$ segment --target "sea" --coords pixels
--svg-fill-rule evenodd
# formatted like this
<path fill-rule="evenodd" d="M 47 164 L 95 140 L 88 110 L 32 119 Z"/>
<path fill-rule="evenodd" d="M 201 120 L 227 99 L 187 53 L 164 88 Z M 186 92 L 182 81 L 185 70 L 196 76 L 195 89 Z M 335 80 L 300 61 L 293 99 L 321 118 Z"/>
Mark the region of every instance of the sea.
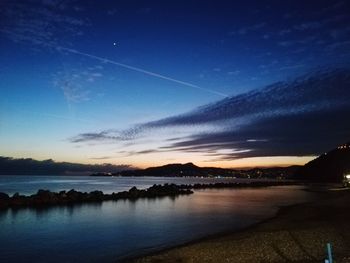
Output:
<path fill-rule="evenodd" d="M 242 229 L 261 221 L 274 216 L 280 207 L 308 201 L 316 197 L 302 186 L 272 186 L 274 187 L 231 189 L 214 189 L 196 190 L 192 195 L 146 199 L 109 201 L 42 208 L 25 208 L 0 210 L 0 262 L 117 262 L 133 257 L 148 254 L 213 235 L 229 233 Z M 6 176 L 0 176 L 0 191 L 11 195 L 17 192 L 27 195 L 36 193 L 38 189 L 47 189 L 53 191 L 69 190 L 73 189 L 86 192 L 98 190 L 108 193 L 123 191 L 127 190 L 134 186 L 140 189 L 144 189 L 156 184 L 172 183 L 181 184 L 228 182 L 244 182 L 257 179 L 211 178 L 134 177 L 102 177 L 80 176 Z"/>

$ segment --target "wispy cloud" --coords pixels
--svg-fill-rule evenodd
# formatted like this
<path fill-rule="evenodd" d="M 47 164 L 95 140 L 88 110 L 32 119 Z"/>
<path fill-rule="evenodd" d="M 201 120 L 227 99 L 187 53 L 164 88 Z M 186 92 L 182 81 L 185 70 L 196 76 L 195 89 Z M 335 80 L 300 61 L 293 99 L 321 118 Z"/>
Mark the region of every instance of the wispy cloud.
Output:
<path fill-rule="evenodd" d="M 84 90 L 81 86 L 68 81 L 69 80 L 63 80 L 63 82 L 60 86 L 61 90 L 62 89 L 64 96 L 68 102 L 77 102 L 88 101 L 89 99 L 89 91 L 85 89 Z"/>
<path fill-rule="evenodd" d="M 236 130 L 208 134 L 196 135 L 181 142 L 169 145 L 167 149 L 172 150 L 190 151 L 206 152 L 210 150 L 234 149 L 241 152 L 228 153 L 219 155 L 219 159 L 224 160 L 230 160 L 240 158 L 270 156 L 306 156 L 317 155 L 328 149 L 333 148 L 334 146 L 347 140 L 350 133 L 350 124 L 344 121 L 350 112 L 349 108 L 337 109 L 331 111 L 323 110 L 305 113 L 297 115 L 272 116 L 267 118 L 263 118 Z M 245 138 L 258 138 L 256 139 L 247 139 Z"/>
<path fill-rule="evenodd" d="M 95 132 L 89 133 L 83 133 L 69 139 L 71 142 L 76 143 L 86 142 L 93 141 L 117 141 L 126 140 L 125 136 L 124 138 L 119 135 L 118 136 L 118 131 L 111 130 L 107 130 L 105 131 L 99 132 L 93 133 Z"/>
<path fill-rule="evenodd" d="M 77 18 L 75 15 L 83 10 L 75 1 L 57 0 L 34 0 L 32 1 L 1 1 L 0 6 L 0 14 L 1 18 L 0 27 L 0 33 L 3 33 L 6 37 L 15 42 L 28 45 L 30 49 L 41 50 L 41 48 L 37 49 L 38 46 L 54 51 L 61 45 L 72 45 L 65 39 L 73 39 L 83 34 L 82 28 L 86 27 L 88 23 L 86 19 Z M 85 88 L 81 80 L 76 72 L 65 72 L 64 74 L 58 73 L 54 79 L 54 83 L 62 90 L 65 97 L 68 102 L 79 102 L 89 100 L 89 90 Z M 97 76 L 89 76 L 86 80 L 93 82 Z"/>
<path fill-rule="evenodd" d="M 114 157 L 110 156 L 103 156 L 99 157 L 91 157 L 88 159 L 95 160 L 104 160 L 111 159 Z"/>
<path fill-rule="evenodd" d="M 284 66 L 279 68 L 279 70 L 289 70 L 301 68 L 305 67 L 307 65 L 301 64 L 298 64 L 294 65 L 290 65 Z"/>
<path fill-rule="evenodd" d="M 309 44 L 316 40 L 317 38 L 318 37 L 312 35 L 301 39 L 295 40 L 288 40 L 280 41 L 277 43 L 279 46 L 286 47 L 290 47 L 297 44 L 304 45 Z"/>
<path fill-rule="evenodd" d="M 53 76 L 53 84 L 62 90 L 64 96 L 68 103 L 75 103 L 80 102 L 89 101 L 91 96 L 92 90 L 91 84 L 95 82 L 97 79 L 102 77 L 104 75 L 100 72 L 104 67 L 97 65 L 92 67 L 78 68 L 64 68 L 64 70 L 56 72 Z"/>
<path fill-rule="evenodd" d="M 343 21 L 349 20 L 349 15 L 347 14 L 337 14 L 332 16 L 328 16 L 327 18 L 315 20 L 311 20 L 305 21 L 301 23 L 295 24 L 289 27 L 290 28 L 285 28 L 279 31 L 278 35 L 282 37 L 291 33 L 302 33 L 303 31 L 314 32 L 318 32 L 322 28 L 325 30 L 329 30 L 329 27 L 331 27 L 333 32 L 336 28 L 337 32 L 339 29 L 340 31 L 344 30 L 344 25 L 339 23 Z"/>
<path fill-rule="evenodd" d="M 337 49 L 341 49 L 350 48 L 350 41 L 341 41 L 337 42 L 330 44 L 326 47 L 328 50 L 333 51 Z"/>
<path fill-rule="evenodd" d="M 296 25 L 295 24 L 294 29 L 302 31 L 307 30 L 317 29 L 323 26 L 323 23 L 316 21 L 311 21 L 313 22 L 308 22 L 302 23 L 298 25 Z"/>
<path fill-rule="evenodd" d="M 239 70 L 235 70 L 233 71 L 228 71 L 227 74 L 229 75 L 233 75 L 234 76 L 239 75 L 241 71 Z"/>
<path fill-rule="evenodd" d="M 286 47 L 292 46 L 295 42 L 293 41 L 279 41 L 278 44 L 279 46 Z"/>
<path fill-rule="evenodd" d="M 156 134 L 158 130 L 171 129 L 184 127 L 191 129 L 191 133 L 180 138 L 174 134 L 169 138 L 161 142 L 157 150 L 164 151 L 175 151 L 205 153 L 218 153 L 218 158 L 227 159 L 262 156 L 313 155 L 344 141 L 350 137 L 350 123 L 346 121 L 350 111 L 350 92 L 348 88 L 350 84 L 350 70 L 326 70 L 306 75 L 289 82 L 282 82 L 213 103 L 184 114 L 142 124 L 133 129 L 118 133 L 119 141 L 126 133 L 128 141 L 145 136 L 144 131 L 154 131 L 148 134 Z M 111 135 L 103 132 L 92 135 L 88 134 L 79 134 L 73 142 L 86 142 L 90 140 L 109 140 Z M 201 129 L 204 125 L 210 129 Z M 139 154 L 136 150 L 133 154 Z"/>
<path fill-rule="evenodd" d="M 15 42 L 22 42 L 34 44 L 46 43 L 53 46 L 70 44 L 68 42 L 64 42 L 64 38 L 58 37 L 62 35 L 68 35 L 72 37 L 78 36 L 82 34 L 81 27 L 87 25 L 87 21 L 77 18 L 73 16 L 67 15 L 68 11 L 73 12 L 71 13 L 79 12 L 73 1 L 58 0 L 46 1 L 35 0 L 30 2 L 10 1 L 1 1 L 0 6 L 0 15 L 1 17 L 0 28 L 2 32 L 9 32 L 8 37 Z"/>
<path fill-rule="evenodd" d="M 229 35 L 233 36 L 234 35 L 244 35 L 250 32 L 253 32 L 261 29 L 266 26 L 266 23 L 264 22 L 260 22 L 262 23 L 257 23 L 253 25 L 249 26 L 243 27 L 237 30 L 229 32 Z"/>
<path fill-rule="evenodd" d="M 107 15 L 109 16 L 113 16 L 118 13 L 118 10 L 114 8 L 107 10 Z"/>
<path fill-rule="evenodd" d="M 290 29 L 283 29 L 279 31 L 278 34 L 278 35 L 283 36 L 288 34 L 292 32 L 292 30 Z"/>

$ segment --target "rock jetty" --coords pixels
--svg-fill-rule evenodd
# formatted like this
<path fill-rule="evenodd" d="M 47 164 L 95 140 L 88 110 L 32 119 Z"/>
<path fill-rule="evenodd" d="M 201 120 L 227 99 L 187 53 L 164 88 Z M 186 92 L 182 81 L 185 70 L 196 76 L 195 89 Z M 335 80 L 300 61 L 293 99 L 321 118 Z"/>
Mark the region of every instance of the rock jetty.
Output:
<path fill-rule="evenodd" d="M 101 191 L 93 191 L 89 193 L 77 191 L 73 189 L 68 191 L 52 192 L 48 190 L 39 189 L 37 193 L 29 196 L 21 195 L 17 192 L 12 196 L 0 192 L 0 209 L 11 207 L 13 208 L 20 207 L 46 206 L 67 204 L 91 202 L 100 202 L 108 200 L 114 200 L 127 199 L 132 200 L 140 198 L 152 198 L 168 196 L 188 195 L 193 193 L 193 191 L 187 188 L 188 189 L 181 188 L 174 184 L 166 184 L 162 185 L 154 185 L 146 189 L 137 189 L 136 187 L 132 187 L 129 191 L 125 191 L 111 194 L 105 194 Z"/>
<path fill-rule="evenodd" d="M 186 184 L 176 185 L 174 184 L 154 185 L 146 189 L 137 189 L 136 187 L 132 187 L 129 191 L 125 191 L 109 194 L 105 194 L 101 191 L 83 192 L 77 191 L 73 189 L 68 191 L 52 192 L 48 190 L 39 189 L 37 193 L 29 196 L 21 195 L 18 192 L 11 196 L 5 193 L 0 192 L 0 209 L 10 208 L 25 207 L 47 206 L 92 202 L 100 202 L 110 200 L 115 200 L 125 199 L 134 200 L 140 198 L 144 198 L 171 197 L 181 195 L 187 195 L 192 194 L 194 189 L 226 188 L 258 187 L 262 187 L 295 184 L 295 182 L 285 181 L 273 181 L 269 182 L 257 182 L 235 183 L 221 183 L 199 184 Z"/>

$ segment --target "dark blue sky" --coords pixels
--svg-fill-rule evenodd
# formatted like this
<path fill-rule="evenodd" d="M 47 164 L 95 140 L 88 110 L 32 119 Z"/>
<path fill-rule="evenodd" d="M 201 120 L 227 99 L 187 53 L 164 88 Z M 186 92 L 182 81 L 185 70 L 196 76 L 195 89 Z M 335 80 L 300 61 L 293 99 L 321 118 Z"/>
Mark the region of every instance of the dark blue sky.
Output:
<path fill-rule="evenodd" d="M 316 141 L 309 145 L 302 144 L 293 150 L 281 151 L 276 148 L 289 149 L 292 144 L 287 138 L 307 136 L 313 128 L 322 126 L 322 118 L 304 134 L 294 137 L 286 131 L 277 137 L 271 136 L 266 126 L 261 134 L 247 132 L 248 127 L 259 127 L 258 123 L 266 123 L 267 119 L 294 114 L 301 120 L 309 113 L 320 114 L 314 109 L 325 111 L 330 116 L 344 104 L 342 97 L 335 99 L 331 107 L 322 108 L 316 99 L 310 104 L 305 88 L 308 83 L 302 83 L 295 98 L 293 80 L 299 76 L 312 75 L 325 81 L 324 72 L 330 70 L 334 74 L 323 88 L 324 94 L 318 98 L 323 100 L 333 94 L 332 86 L 340 81 L 343 88 L 335 95 L 346 96 L 347 78 L 331 70 L 338 68 L 348 68 L 350 60 L 350 4 L 345 1 L 97 1 L 28 0 L 24 1 L 1 1 L 0 6 L 0 75 L 1 145 L 1 155 L 18 157 L 51 158 L 68 161 L 125 163 L 140 166 L 172 162 L 192 161 L 202 164 L 227 166 L 302 163 L 319 153 L 321 148 L 342 141 L 350 132 L 341 125 L 343 137 L 330 133 L 331 139 L 327 145 Z M 245 93 L 263 91 L 265 86 L 281 81 L 288 84 L 289 90 L 266 92 L 271 100 Z M 252 107 L 272 101 L 274 94 L 284 98 L 271 108 L 259 109 L 270 113 L 253 119 Z M 153 125 L 169 118 L 178 120 L 178 114 L 188 116 L 186 123 L 176 121 L 170 125 Z M 199 121 L 192 113 L 204 108 L 213 119 Z M 211 107 L 214 102 L 225 107 L 225 118 Z M 220 138 L 220 144 L 212 147 L 211 137 Z M 279 108 L 294 100 L 299 101 L 282 110 Z M 235 102 L 226 104 L 219 101 L 228 97 Z M 198 147 L 198 137 L 203 141 L 199 151 L 190 147 Z M 242 110 L 242 95 L 249 108 Z M 270 147 L 260 147 L 263 141 L 269 141 Z M 284 144 L 275 144 L 284 135 Z M 278 126 L 280 122 L 272 122 L 269 127 Z M 183 144 L 190 149 L 179 148 Z"/>

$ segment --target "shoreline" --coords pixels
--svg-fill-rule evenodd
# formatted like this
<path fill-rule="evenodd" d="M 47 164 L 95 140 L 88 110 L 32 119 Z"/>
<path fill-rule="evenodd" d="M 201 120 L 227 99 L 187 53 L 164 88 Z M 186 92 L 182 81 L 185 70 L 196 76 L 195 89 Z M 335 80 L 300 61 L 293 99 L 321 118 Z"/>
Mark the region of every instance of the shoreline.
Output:
<path fill-rule="evenodd" d="M 167 247 L 155 252 L 146 253 L 136 256 L 125 257 L 117 261 L 119 263 L 124 263 L 131 262 L 136 263 L 146 258 L 160 255 L 167 252 L 175 249 L 179 249 L 183 248 L 203 242 L 210 241 L 214 239 L 222 238 L 233 235 L 248 231 L 260 225 L 276 218 L 279 214 L 281 210 L 286 209 L 290 207 L 297 206 L 304 203 L 289 205 L 279 207 L 275 215 L 252 224 L 242 228 L 235 230 L 216 233 L 205 236 L 188 241 L 177 245 Z"/>
<path fill-rule="evenodd" d="M 158 251 L 132 257 L 126 257 L 116 262 L 130 262 L 139 263 L 158 262 L 264 262 L 323 262 L 326 257 L 325 249 L 327 241 L 334 245 L 334 251 L 337 262 L 350 262 L 350 209 L 346 204 L 350 204 L 350 190 L 338 191 L 318 187 L 304 190 L 317 194 L 317 199 L 296 204 L 279 207 L 275 215 L 244 228 L 228 232 L 210 235 Z M 335 233 L 333 232 L 347 233 L 338 238 L 334 235 L 322 235 L 326 233 Z M 314 217 L 312 211 L 323 216 Z M 249 245 L 242 248 L 242 243 Z M 338 231 L 340 227 L 346 230 Z M 286 245 L 279 246 L 279 242 Z M 300 222 L 295 226 L 295 221 Z"/>
<path fill-rule="evenodd" d="M 212 234 L 198 238 L 176 245 L 167 247 L 155 252 L 146 253 L 136 256 L 124 257 L 116 262 L 121 263 L 134 262 L 132 263 L 143 262 L 139 260 L 147 259 L 149 257 L 154 257 L 175 249 L 179 249 L 187 247 L 193 245 L 198 244 L 202 242 L 211 241 L 215 239 L 223 238 L 242 233 L 252 230 L 262 224 L 267 223 L 272 220 L 273 220 L 282 214 L 287 210 L 293 207 L 314 202 L 312 201 L 305 201 L 305 202 L 294 204 L 282 206 L 278 207 L 276 214 L 272 216 L 254 223 L 245 227 L 234 230 L 231 230 L 223 232 Z M 303 191 L 308 191 L 307 189 L 303 189 Z M 144 261 L 147 262 L 149 261 Z"/>

